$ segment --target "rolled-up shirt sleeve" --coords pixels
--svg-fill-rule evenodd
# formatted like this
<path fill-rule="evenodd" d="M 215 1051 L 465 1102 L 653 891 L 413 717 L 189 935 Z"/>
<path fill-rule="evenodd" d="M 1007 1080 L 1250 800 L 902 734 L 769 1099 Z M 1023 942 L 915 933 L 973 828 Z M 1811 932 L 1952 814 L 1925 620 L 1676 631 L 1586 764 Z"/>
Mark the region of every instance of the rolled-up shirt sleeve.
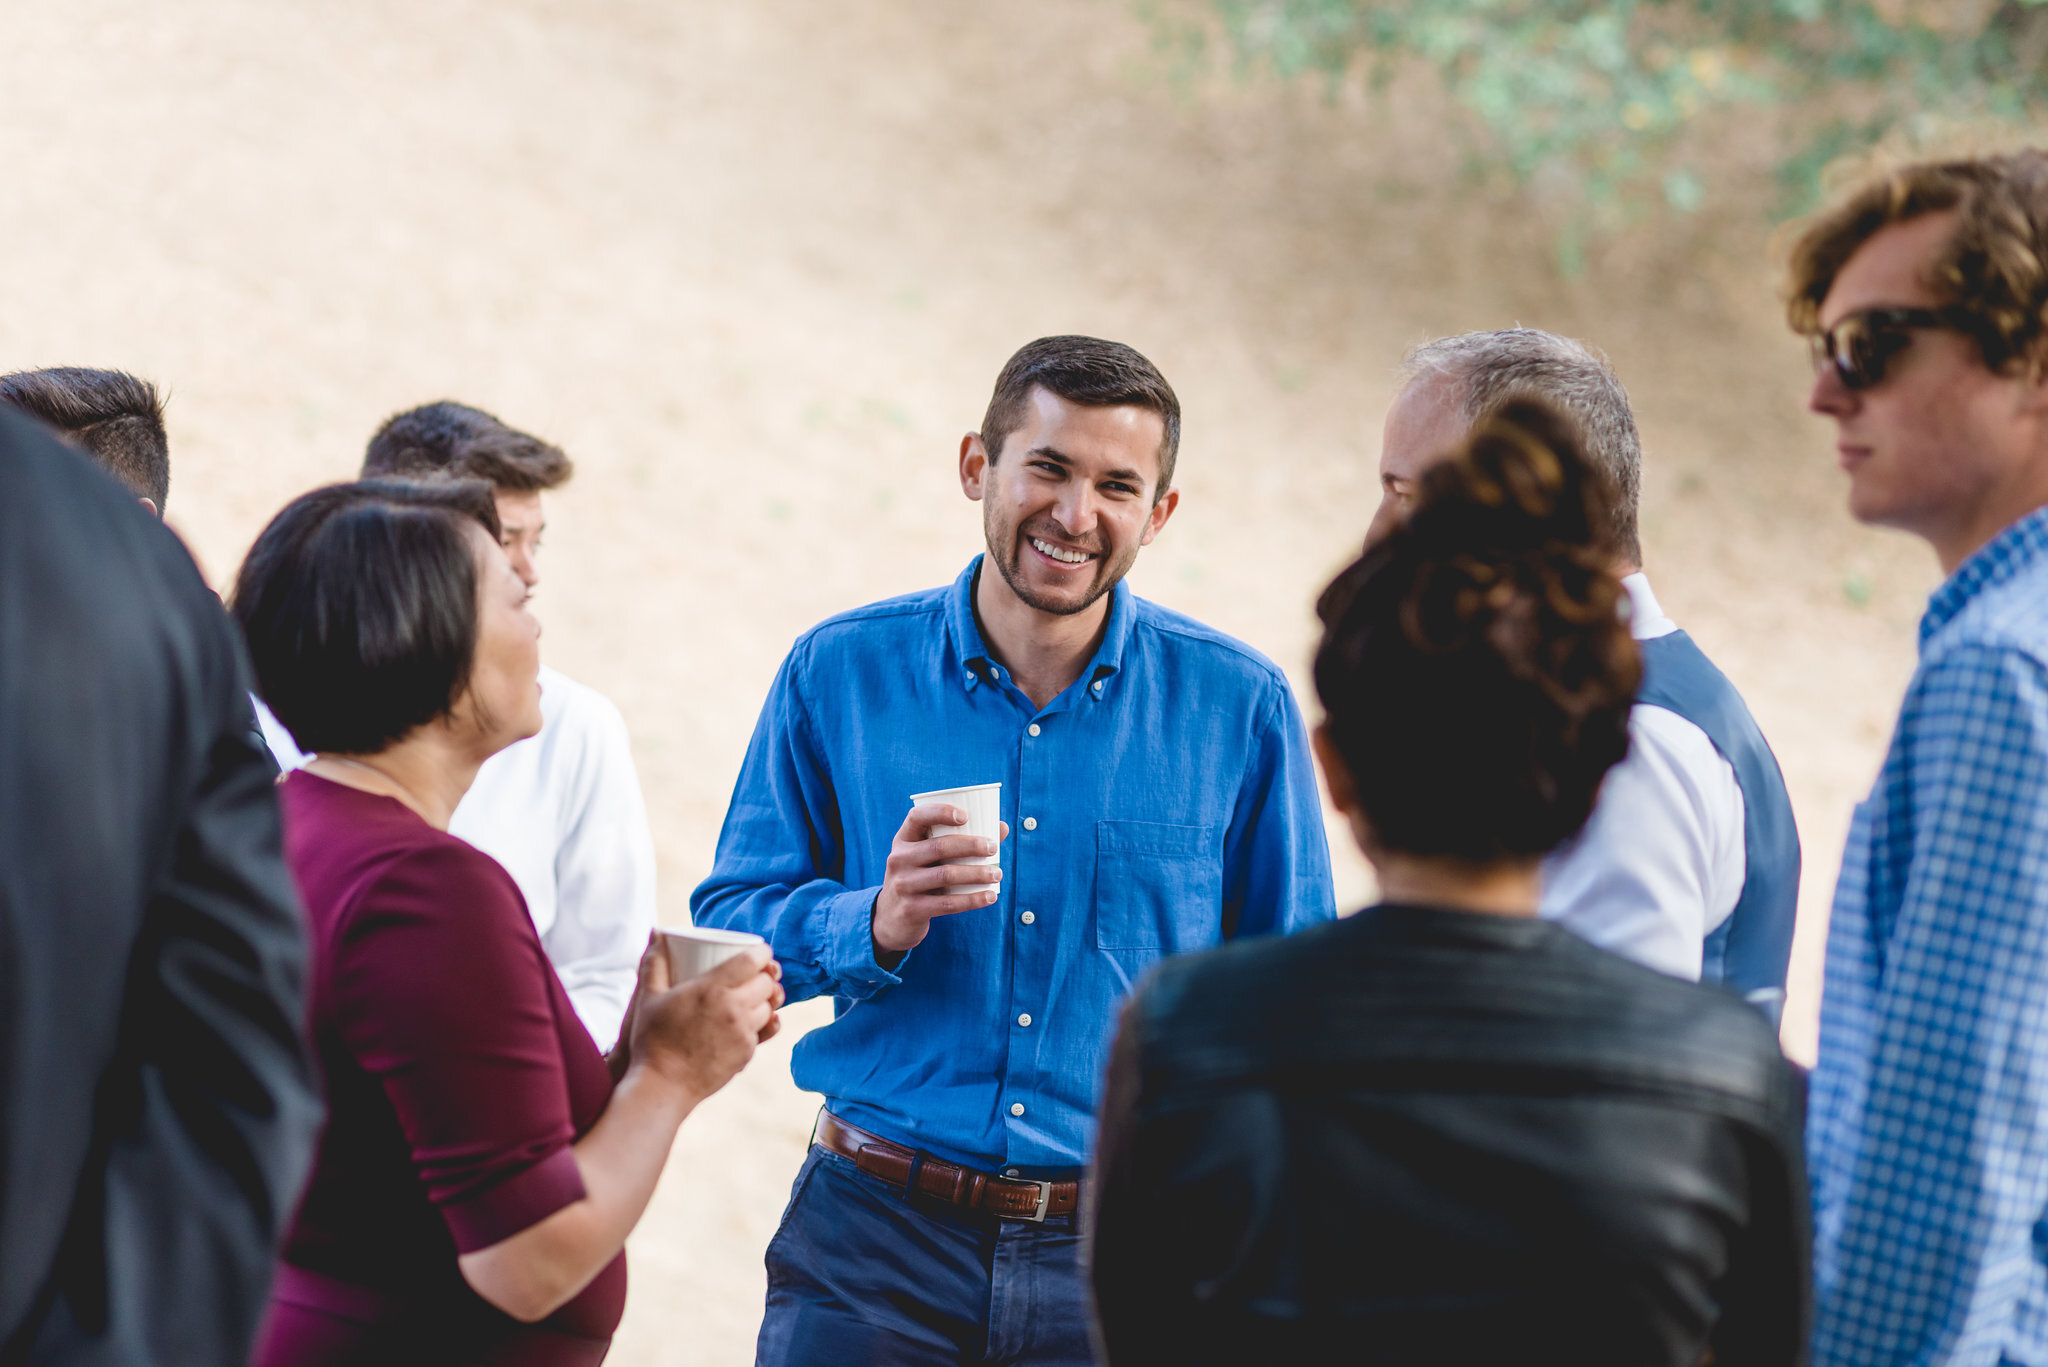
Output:
<path fill-rule="evenodd" d="M 871 913 L 881 887 L 849 888 L 841 881 L 845 866 L 843 827 L 837 797 L 814 733 L 800 687 L 804 648 L 800 644 L 780 669 L 753 734 L 718 843 L 713 872 L 692 894 L 692 917 L 697 925 L 750 931 L 766 937 L 783 969 L 783 984 L 791 1002 L 826 994 L 860 1000 L 902 980 L 874 960 Z"/>
<path fill-rule="evenodd" d="M 551 971 L 511 876 L 482 853 L 450 845 L 410 853 L 384 871 L 340 930 L 333 949 L 334 1014 L 344 1041 L 364 1069 L 380 1081 L 398 1119 L 422 1183 L 463 1254 L 497 1243 L 582 1198 L 586 1192 L 571 1147 L 574 1135 L 568 1087 L 548 980 Z"/>

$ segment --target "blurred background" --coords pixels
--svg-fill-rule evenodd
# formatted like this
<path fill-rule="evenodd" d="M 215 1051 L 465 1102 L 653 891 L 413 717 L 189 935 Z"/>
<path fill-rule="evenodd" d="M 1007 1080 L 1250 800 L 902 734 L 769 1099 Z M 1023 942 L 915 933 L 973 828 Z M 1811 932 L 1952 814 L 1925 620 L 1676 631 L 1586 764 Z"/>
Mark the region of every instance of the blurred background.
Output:
<path fill-rule="evenodd" d="M 1612 356 L 1644 430 L 1646 566 L 1667 608 L 1741 686 L 1787 770 L 1807 853 L 1787 1048 L 1811 1058 L 1824 920 L 1847 820 L 1881 757 L 1935 565 L 1917 543 L 1849 522 L 1825 424 L 1804 414 L 1805 350 L 1782 326 L 1770 247 L 1774 227 L 1824 189 L 1825 167 L 1846 152 L 2040 136 L 2048 4 L 1751 0 L 1680 6 L 1484 0 L 982 0 L 575 0 L 365 0 L 1 1 L 0 115 L 11 176 L 0 202 L 0 370 L 60 363 L 128 368 L 168 388 L 174 471 L 168 514 L 218 587 L 286 498 L 354 471 L 369 432 L 391 411 L 450 396 L 564 444 L 580 473 L 553 501 L 540 600 L 548 661 L 610 695 L 627 715 L 659 849 L 663 920 L 684 920 L 766 685 L 793 636 L 831 611 L 949 580 L 981 545 L 978 509 L 959 495 L 954 455 L 1007 355 L 1036 335 L 1082 331 L 1131 342 L 1162 366 L 1186 404 L 1181 510 L 1132 575 L 1138 591 L 1253 642 L 1306 687 L 1316 591 L 1356 550 L 1376 499 L 1379 423 L 1404 349 L 1444 332 L 1530 324 L 1585 339 Z M 816 1107 L 788 1082 L 788 1042 L 828 1009 L 792 1009 L 784 1036 L 686 1126 L 655 1207 L 632 1241 L 633 1295 L 613 1362 L 707 1365 L 750 1361 L 768 1242 Z M 1342 900 L 1366 901 L 1370 875 L 1333 824 Z"/>

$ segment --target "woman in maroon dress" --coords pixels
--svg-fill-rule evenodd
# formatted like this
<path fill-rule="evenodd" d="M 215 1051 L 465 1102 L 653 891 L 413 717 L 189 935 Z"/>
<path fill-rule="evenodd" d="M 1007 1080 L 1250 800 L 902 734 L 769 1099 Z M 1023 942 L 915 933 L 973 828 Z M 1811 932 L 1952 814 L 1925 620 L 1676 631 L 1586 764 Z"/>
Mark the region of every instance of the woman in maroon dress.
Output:
<path fill-rule="evenodd" d="M 618 1051 L 607 1061 L 581 1025 L 545 955 L 514 881 L 491 859 L 445 831 L 449 817 L 486 757 L 539 729 L 538 626 L 500 546 L 489 486 L 364 483 L 320 489 L 291 503 L 256 541 L 233 597 L 266 701 L 316 759 L 282 782 L 287 857 L 307 905 L 314 945 L 311 1026 L 325 1075 L 329 1115 L 314 1174 L 287 1242 L 258 1367 L 418 1364 L 559 1367 L 600 1362 L 624 1308 L 624 1238 L 644 1211 L 681 1121 L 732 1077 L 776 1026 L 778 969 L 760 950 L 690 982 L 670 988 L 663 959 L 649 955 Z"/>

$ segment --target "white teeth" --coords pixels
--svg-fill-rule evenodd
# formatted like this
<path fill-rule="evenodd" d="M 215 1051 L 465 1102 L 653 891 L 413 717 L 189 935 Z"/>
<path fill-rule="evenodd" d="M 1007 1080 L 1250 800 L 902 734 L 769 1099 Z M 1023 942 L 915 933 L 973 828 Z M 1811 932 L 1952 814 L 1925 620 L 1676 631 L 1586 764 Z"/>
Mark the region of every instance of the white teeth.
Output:
<path fill-rule="evenodd" d="M 1062 563 L 1076 564 L 1083 563 L 1092 558 L 1086 553 L 1066 550 L 1036 538 L 1030 538 L 1032 545 L 1043 554 Z"/>

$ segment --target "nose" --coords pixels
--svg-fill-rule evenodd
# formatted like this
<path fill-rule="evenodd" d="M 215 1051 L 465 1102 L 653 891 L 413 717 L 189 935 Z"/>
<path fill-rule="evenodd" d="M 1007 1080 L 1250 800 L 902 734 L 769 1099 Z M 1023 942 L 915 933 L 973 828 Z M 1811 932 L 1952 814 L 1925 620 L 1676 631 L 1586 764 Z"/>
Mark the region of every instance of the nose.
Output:
<path fill-rule="evenodd" d="M 1099 520 L 1095 491 L 1086 481 L 1075 480 L 1064 490 L 1052 509 L 1052 516 L 1066 535 L 1078 539 L 1086 537 L 1094 531 Z"/>
<path fill-rule="evenodd" d="M 536 588 L 540 578 L 537 566 L 529 550 L 516 544 L 507 548 L 508 560 L 517 577 L 525 584 L 529 591 Z"/>
<path fill-rule="evenodd" d="M 1845 385 L 1832 364 L 1817 365 L 1806 405 L 1811 412 L 1839 418 L 1851 411 L 1859 401 L 1857 394 Z"/>
<path fill-rule="evenodd" d="M 1408 499 L 1388 488 L 1385 493 L 1370 522 L 1364 544 L 1369 548 L 1390 534 L 1409 515 Z"/>

